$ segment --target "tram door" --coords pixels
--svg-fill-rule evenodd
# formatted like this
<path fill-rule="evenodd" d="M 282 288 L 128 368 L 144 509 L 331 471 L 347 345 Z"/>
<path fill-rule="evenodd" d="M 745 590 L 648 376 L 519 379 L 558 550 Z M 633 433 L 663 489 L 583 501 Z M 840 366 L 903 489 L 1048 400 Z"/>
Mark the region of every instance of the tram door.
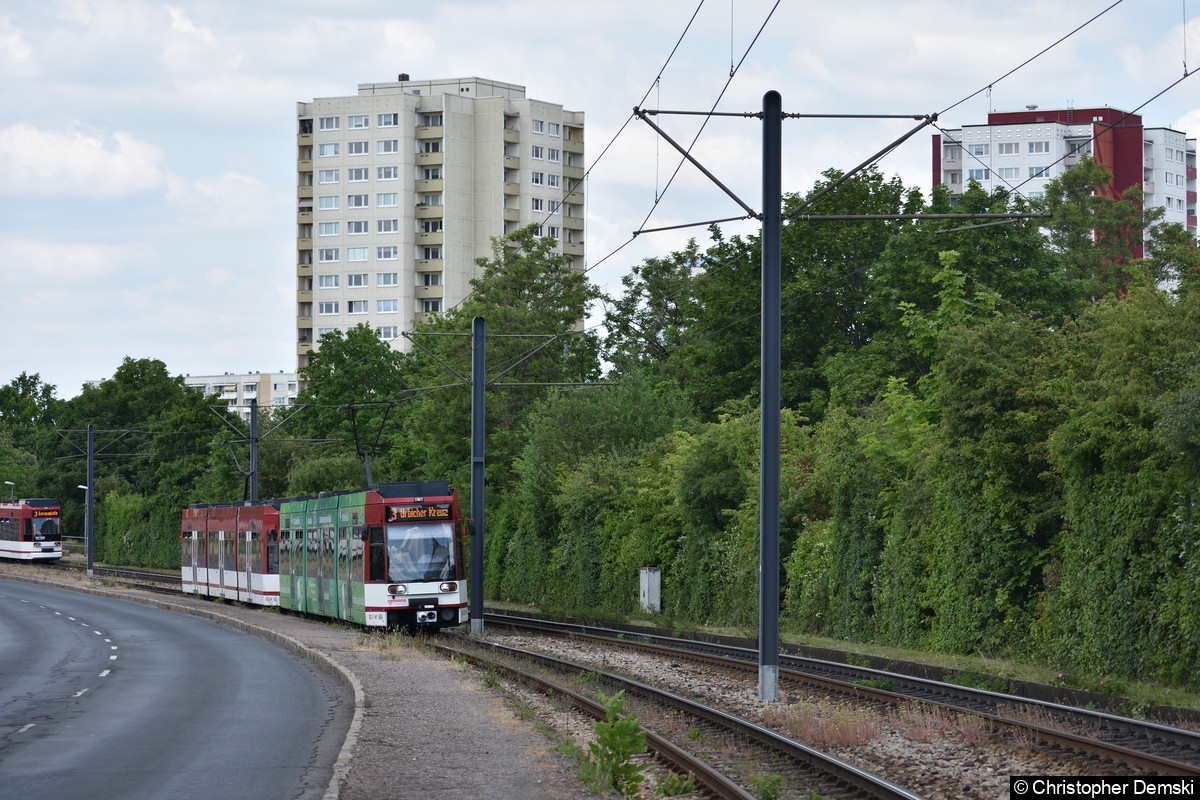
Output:
<path fill-rule="evenodd" d="M 239 533 L 242 538 L 240 542 L 241 550 L 239 563 L 243 572 L 239 578 L 238 601 L 248 602 L 252 601 L 252 577 L 255 554 L 255 546 L 256 531 L 244 531 Z"/>
<path fill-rule="evenodd" d="M 188 533 L 187 545 L 190 551 L 189 566 L 190 578 L 193 593 L 198 591 L 205 561 L 205 552 L 203 532 L 193 530 Z"/>

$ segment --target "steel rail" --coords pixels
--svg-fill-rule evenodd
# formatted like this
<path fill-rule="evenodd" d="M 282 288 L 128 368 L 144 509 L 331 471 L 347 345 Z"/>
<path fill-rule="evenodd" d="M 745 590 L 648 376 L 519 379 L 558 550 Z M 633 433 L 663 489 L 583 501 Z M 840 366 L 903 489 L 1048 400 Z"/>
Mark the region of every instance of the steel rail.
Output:
<path fill-rule="evenodd" d="M 707 720 L 769 750 L 780 754 L 792 762 L 826 775 L 856 793 L 865 792 L 871 797 L 881 800 L 922 800 L 920 796 L 855 766 L 775 732 L 716 709 L 642 682 L 584 665 L 534 652 L 483 640 L 472 640 L 474 644 L 509 656 L 527 659 L 561 670 L 594 673 L 605 680 L 659 703 L 679 709 L 690 715 Z M 435 642 L 434 648 L 445 649 L 463 657 L 457 649 Z"/>
<path fill-rule="evenodd" d="M 1075 717 L 1093 724 L 1134 729 L 1149 740 L 1155 738 L 1172 740 L 1200 752 L 1200 735 L 1177 728 L 1111 714 L 873 669 L 783 654 L 780 662 L 791 664 L 791 668 L 781 668 L 780 675 L 795 681 L 813 683 L 832 691 L 867 698 L 890 705 L 916 702 L 957 712 L 976 715 L 999 727 L 1027 731 L 1048 742 L 1103 758 L 1115 758 L 1162 775 L 1200 776 L 1200 763 L 1195 764 L 1056 729 L 1037 723 L 993 713 L 1006 705 L 1045 709 L 1056 715 Z M 754 670 L 758 653 L 751 649 L 709 642 L 677 639 L 650 634 L 637 634 L 605 628 L 502 615 L 489 614 L 487 618 L 498 624 L 541 630 L 678 657 L 682 656 L 728 668 Z M 963 698 L 964 702 L 947 702 L 922 696 L 916 692 L 906 693 L 860 684 L 865 678 L 910 685 L 939 695 Z M 852 680 L 816 674 L 809 669 L 813 666 L 845 675 L 851 673 Z M 971 705 L 982 702 L 992 710 L 984 711 Z"/>

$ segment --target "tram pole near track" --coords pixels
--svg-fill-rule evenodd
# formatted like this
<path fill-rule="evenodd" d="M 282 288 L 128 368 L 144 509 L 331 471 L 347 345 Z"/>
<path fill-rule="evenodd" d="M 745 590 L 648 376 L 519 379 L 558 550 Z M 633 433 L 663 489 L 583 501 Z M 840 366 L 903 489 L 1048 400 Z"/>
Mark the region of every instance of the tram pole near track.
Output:
<path fill-rule="evenodd" d="M 781 252 L 782 204 L 781 173 L 782 108 L 781 94 L 770 90 L 763 97 L 762 208 L 761 296 L 760 496 L 759 527 L 760 542 L 759 589 L 759 697 L 766 701 L 777 701 L 779 633 L 779 555 L 781 423 Z"/>
<path fill-rule="evenodd" d="M 87 482 L 86 491 L 85 534 L 86 572 L 88 578 L 93 578 L 93 544 L 94 522 L 94 452 L 95 448 L 94 425 L 89 423 L 87 427 L 87 446 L 86 469 Z"/>
<path fill-rule="evenodd" d="M 472 322 L 471 353 L 471 506 L 472 527 L 470 591 L 469 607 L 470 627 L 472 634 L 482 635 L 484 628 L 483 581 L 484 546 L 485 418 L 486 358 L 486 323 L 484 317 L 475 317 Z"/>

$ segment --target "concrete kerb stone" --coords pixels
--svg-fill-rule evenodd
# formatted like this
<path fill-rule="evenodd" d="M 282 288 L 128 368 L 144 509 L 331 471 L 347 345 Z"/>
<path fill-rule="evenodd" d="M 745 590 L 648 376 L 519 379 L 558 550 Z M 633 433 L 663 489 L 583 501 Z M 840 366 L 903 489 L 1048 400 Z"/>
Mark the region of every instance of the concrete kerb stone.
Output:
<path fill-rule="evenodd" d="M 324 794 L 324 800 L 337 800 L 343 783 L 349 771 L 353 748 L 357 742 L 363 719 L 365 695 L 361 683 L 355 675 L 326 655 L 291 637 L 212 610 L 181 605 L 168 600 L 44 578 L 36 576 L 5 572 L 4 576 L 28 582 L 57 587 L 79 592 L 129 601 L 208 619 L 270 641 L 300 657 L 309 659 L 331 674 L 354 693 L 354 710 L 347 733 L 334 765 L 330 782 Z"/>

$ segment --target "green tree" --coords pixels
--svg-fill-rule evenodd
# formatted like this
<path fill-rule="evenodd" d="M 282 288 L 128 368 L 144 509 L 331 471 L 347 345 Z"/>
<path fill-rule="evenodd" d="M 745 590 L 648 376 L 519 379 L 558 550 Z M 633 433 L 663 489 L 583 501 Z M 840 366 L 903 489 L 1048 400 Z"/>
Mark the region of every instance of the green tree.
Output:
<path fill-rule="evenodd" d="M 1141 188 L 1135 185 L 1119 195 L 1111 188 L 1112 175 L 1088 156 L 1084 156 L 1076 167 L 1047 182 L 1044 197 L 1036 204 L 1053 215 L 1047 227 L 1050 248 L 1064 264 L 1067 275 L 1083 289 L 1083 296 L 1094 301 L 1122 290 L 1129 282 L 1138 261 L 1146 229 L 1153 226 L 1163 214 L 1162 208 L 1143 209 Z"/>
<path fill-rule="evenodd" d="M 472 281 L 473 292 L 458 306 L 415 326 L 414 339 L 419 346 L 406 356 L 405 371 L 412 385 L 426 388 L 403 410 L 405 442 L 399 444 L 389 468 L 395 473 L 447 479 L 459 487 L 468 484 L 470 460 L 470 389 L 462 383 L 470 377 L 472 319 L 482 317 L 486 320 L 488 376 L 487 405 L 487 480 L 494 487 L 511 485 L 513 461 L 524 445 L 523 424 L 528 413 L 548 390 L 535 384 L 573 384 L 595 380 L 599 373 L 599 341 L 593 332 L 579 329 L 588 307 L 600 294 L 582 273 L 572 268 L 570 257 L 555 253 L 556 240 L 537 236 L 533 225 L 493 241 L 493 257 L 477 260 L 482 275 Z"/>
<path fill-rule="evenodd" d="M 44 428 L 53 424 L 55 411 L 59 402 L 55 396 L 55 387 L 42 382 L 40 376 L 36 373 L 32 375 L 23 372 L 8 384 L 0 387 L 0 431 L 17 432 L 25 432 L 37 428 Z"/>
<path fill-rule="evenodd" d="M 683 383 L 690 377 L 689 336 L 703 310 L 694 293 L 694 277 L 704 261 L 693 238 L 685 249 L 663 258 L 648 258 L 622 279 L 624 294 L 619 299 L 604 297 L 606 338 L 604 344 L 605 357 L 619 374 L 643 367 Z"/>

